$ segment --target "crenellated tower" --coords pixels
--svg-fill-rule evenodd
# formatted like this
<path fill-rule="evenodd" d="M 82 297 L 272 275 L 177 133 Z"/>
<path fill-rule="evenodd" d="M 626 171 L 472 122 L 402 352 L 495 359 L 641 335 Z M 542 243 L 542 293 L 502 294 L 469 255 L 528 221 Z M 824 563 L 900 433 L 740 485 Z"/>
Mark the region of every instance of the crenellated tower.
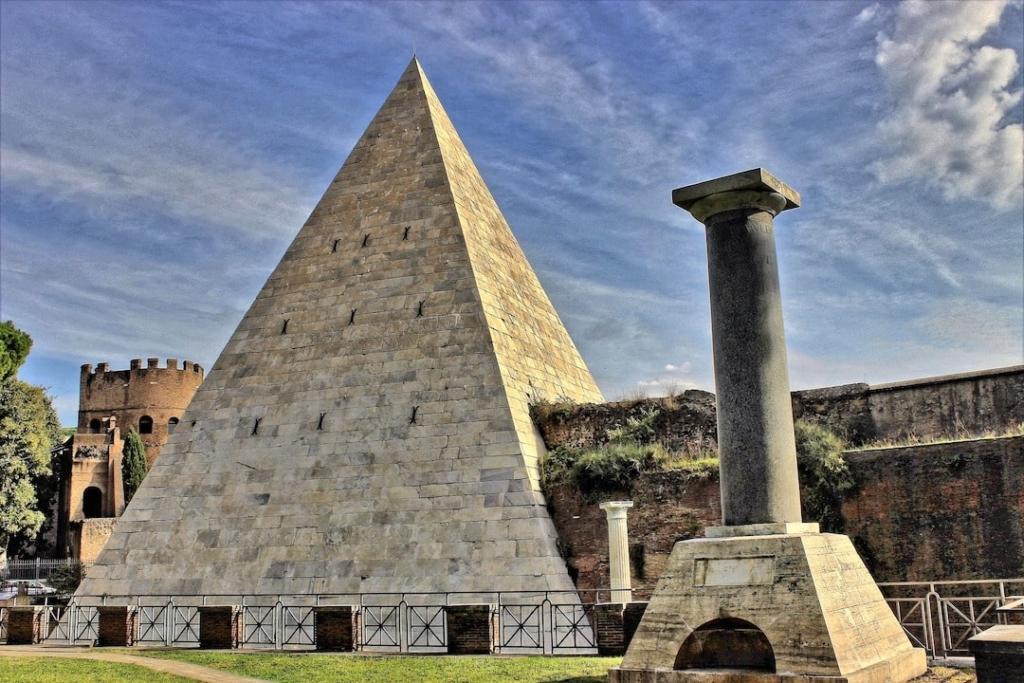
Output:
<path fill-rule="evenodd" d="M 124 438 L 131 429 L 138 432 L 146 448 L 147 460 L 151 468 L 204 378 L 204 369 L 191 361 L 185 361 L 180 368 L 178 359 L 168 357 L 165 367 L 160 367 L 160 358 L 148 358 L 144 367 L 142 359 L 132 359 L 128 370 L 110 370 L 108 363 L 82 365 L 80 377 L 80 403 L 76 433 L 67 443 L 63 458 L 61 484 L 56 515 L 56 547 L 58 552 L 90 563 L 112 533 L 114 520 L 123 513 L 125 505 L 121 469 Z"/>
<path fill-rule="evenodd" d="M 186 359 L 180 368 L 178 358 L 167 358 L 165 367 L 159 367 L 159 358 L 148 358 L 144 367 L 142 359 L 131 359 L 129 369 L 111 371 L 107 363 L 98 363 L 94 371 L 90 364 L 84 364 L 81 369 L 80 388 L 80 403 L 77 430 L 79 434 L 98 434 L 104 432 L 104 421 L 114 416 L 123 436 L 131 429 L 138 431 L 146 447 L 148 462 L 152 465 L 204 378 L 203 367 Z"/>

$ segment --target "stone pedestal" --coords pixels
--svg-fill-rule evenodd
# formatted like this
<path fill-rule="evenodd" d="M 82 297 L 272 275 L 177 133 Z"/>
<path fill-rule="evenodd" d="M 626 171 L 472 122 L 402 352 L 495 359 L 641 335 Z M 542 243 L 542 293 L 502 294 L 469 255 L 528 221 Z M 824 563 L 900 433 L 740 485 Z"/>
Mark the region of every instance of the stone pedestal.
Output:
<path fill-rule="evenodd" d="M 974 656 L 978 683 L 1019 683 L 1024 680 L 1024 626 L 1014 625 L 999 625 L 991 628 L 969 639 L 968 644 L 971 652 Z"/>
<path fill-rule="evenodd" d="M 611 670 L 609 680 L 616 683 L 708 683 L 722 681 L 727 669 L 743 678 L 727 679 L 746 682 L 804 681 L 818 683 L 878 683 L 910 680 L 926 671 L 925 652 L 913 648 L 846 535 L 806 533 L 689 540 L 677 544 L 620 668 Z"/>
<path fill-rule="evenodd" d="M 97 646 L 129 647 L 135 645 L 137 629 L 137 608 L 133 606 L 98 606 L 97 610 L 98 614 L 98 629 Z"/>
<path fill-rule="evenodd" d="M 608 501 L 600 504 L 599 508 L 606 512 L 608 527 L 609 549 L 609 584 L 611 589 L 610 602 L 615 603 L 626 603 L 632 600 L 630 561 L 629 554 L 627 520 L 627 510 L 633 506 L 632 501 Z"/>
<path fill-rule="evenodd" d="M 40 643 L 44 635 L 43 630 L 43 624 L 45 617 L 45 608 L 40 606 L 15 606 L 10 608 L 8 615 L 7 644 L 12 645 L 32 645 Z"/>
<path fill-rule="evenodd" d="M 243 631 L 242 612 L 239 606 L 229 605 L 216 605 L 198 607 L 199 617 L 199 643 L 201 649 L 233 649 L 238 647 L 242 640 Z"/>
<path fill-rule="evenodd" d="M 354 651 L 356 642 L 355 634 L 356 630 L 355 609 L 351 606 L 318 606 L 313 608 L 315 646 L 317 650 L 334 651 Z"/>
<path fill-rule="evenodd" d="M 493 653 L 494 635 L 493 622 L 491 616 L 492 610 L 490 605 L 458 605 L 445 607 L 445 611 L 447 626 L 447 650 L 449 654 L 489 654 Z"/>

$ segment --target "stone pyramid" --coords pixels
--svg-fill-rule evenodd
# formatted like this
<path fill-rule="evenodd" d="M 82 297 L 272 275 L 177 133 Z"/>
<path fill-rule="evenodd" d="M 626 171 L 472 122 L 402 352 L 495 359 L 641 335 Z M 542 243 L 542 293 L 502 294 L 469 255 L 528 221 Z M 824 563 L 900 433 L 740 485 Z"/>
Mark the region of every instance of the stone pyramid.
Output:
<path fill-rule="evenodd" d="M 79 591 L 79 595 L 284 593 L 289 594 L 399 591 L 572 590 L 539 486 L 538 463 L 544 448 L 527 410 L 534 400 L 602 401 L 602 396 L 418 63 L 414 58 L 244 316 Z"/>

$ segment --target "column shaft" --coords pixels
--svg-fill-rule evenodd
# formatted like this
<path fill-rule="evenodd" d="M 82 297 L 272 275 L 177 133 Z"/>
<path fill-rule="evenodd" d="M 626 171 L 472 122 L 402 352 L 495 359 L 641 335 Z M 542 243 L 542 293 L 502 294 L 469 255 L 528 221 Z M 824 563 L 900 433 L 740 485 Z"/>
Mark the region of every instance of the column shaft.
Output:
<path fill-rule="evenodd" d="M 758 208 L 744 208 L 716 213 L 705 220 L 707 241 L 721 473 L 723 524 L 732 525 L 801 521 L 800 505 L 791 404 L 772 213 Z"/>

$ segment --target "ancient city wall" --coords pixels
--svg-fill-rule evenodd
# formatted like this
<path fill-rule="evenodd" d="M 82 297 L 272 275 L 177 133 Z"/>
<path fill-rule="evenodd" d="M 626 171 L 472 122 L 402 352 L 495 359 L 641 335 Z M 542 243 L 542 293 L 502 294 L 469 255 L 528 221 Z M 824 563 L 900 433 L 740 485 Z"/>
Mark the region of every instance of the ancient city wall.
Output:
<path fill-rule="evenodd" d="M 852 452 L 846 457 L 857 486 L 847 497 L 842 509 L 844 531 L 850 536 L 877 581 L 898 581 L 1024 577 L 1024 435 Z M 599 501 L 628 499 L 634 502 L 628 518 L 633 583 L 641 597 L 652 590 L 676 541 L 702 536 L 704 527 L 720 523 L 718 479 L 716 475 L 696 477 L 681 470 L 640 475 L 630 491 L 614 491 L 588 498 L 564 483 L 550 487 L 546 495 L 570 570 L 581 589 L 608 586 L 607 525 Z"/>
<path fill-rule="evenodd" d="M 855 444 L 867 443 L 873 440 L 930 439 L 982 434 L 1024 422 L 1024 365 L 878 385 L 856 384 L 793 392 L 794 417 L 826 424 Z"/>
<path fill-rule="evenodd" d="M 1024 365 L 878 385 L 853 384 L 792 392 L 794 417 L 824 424 L 845 437 L 851 445 L 861 445 L 877 440 L 899 440 L 911 437 L 924 440 L 975 435 L 1006 429 L 1024 423 Z M 714 395 L 704 391 L 687 391 L 678 396 L 586 405 L 540 406 L 533 411 L 547 446 L 561 445 L 571 448 L 589 448 L 606 443 L 608 432 L 654 408 L 660 412 L 653 425 L 653 438 L 670 450 L 678 450 L 695 441 L 714 440 L 716 432 Z"/>

